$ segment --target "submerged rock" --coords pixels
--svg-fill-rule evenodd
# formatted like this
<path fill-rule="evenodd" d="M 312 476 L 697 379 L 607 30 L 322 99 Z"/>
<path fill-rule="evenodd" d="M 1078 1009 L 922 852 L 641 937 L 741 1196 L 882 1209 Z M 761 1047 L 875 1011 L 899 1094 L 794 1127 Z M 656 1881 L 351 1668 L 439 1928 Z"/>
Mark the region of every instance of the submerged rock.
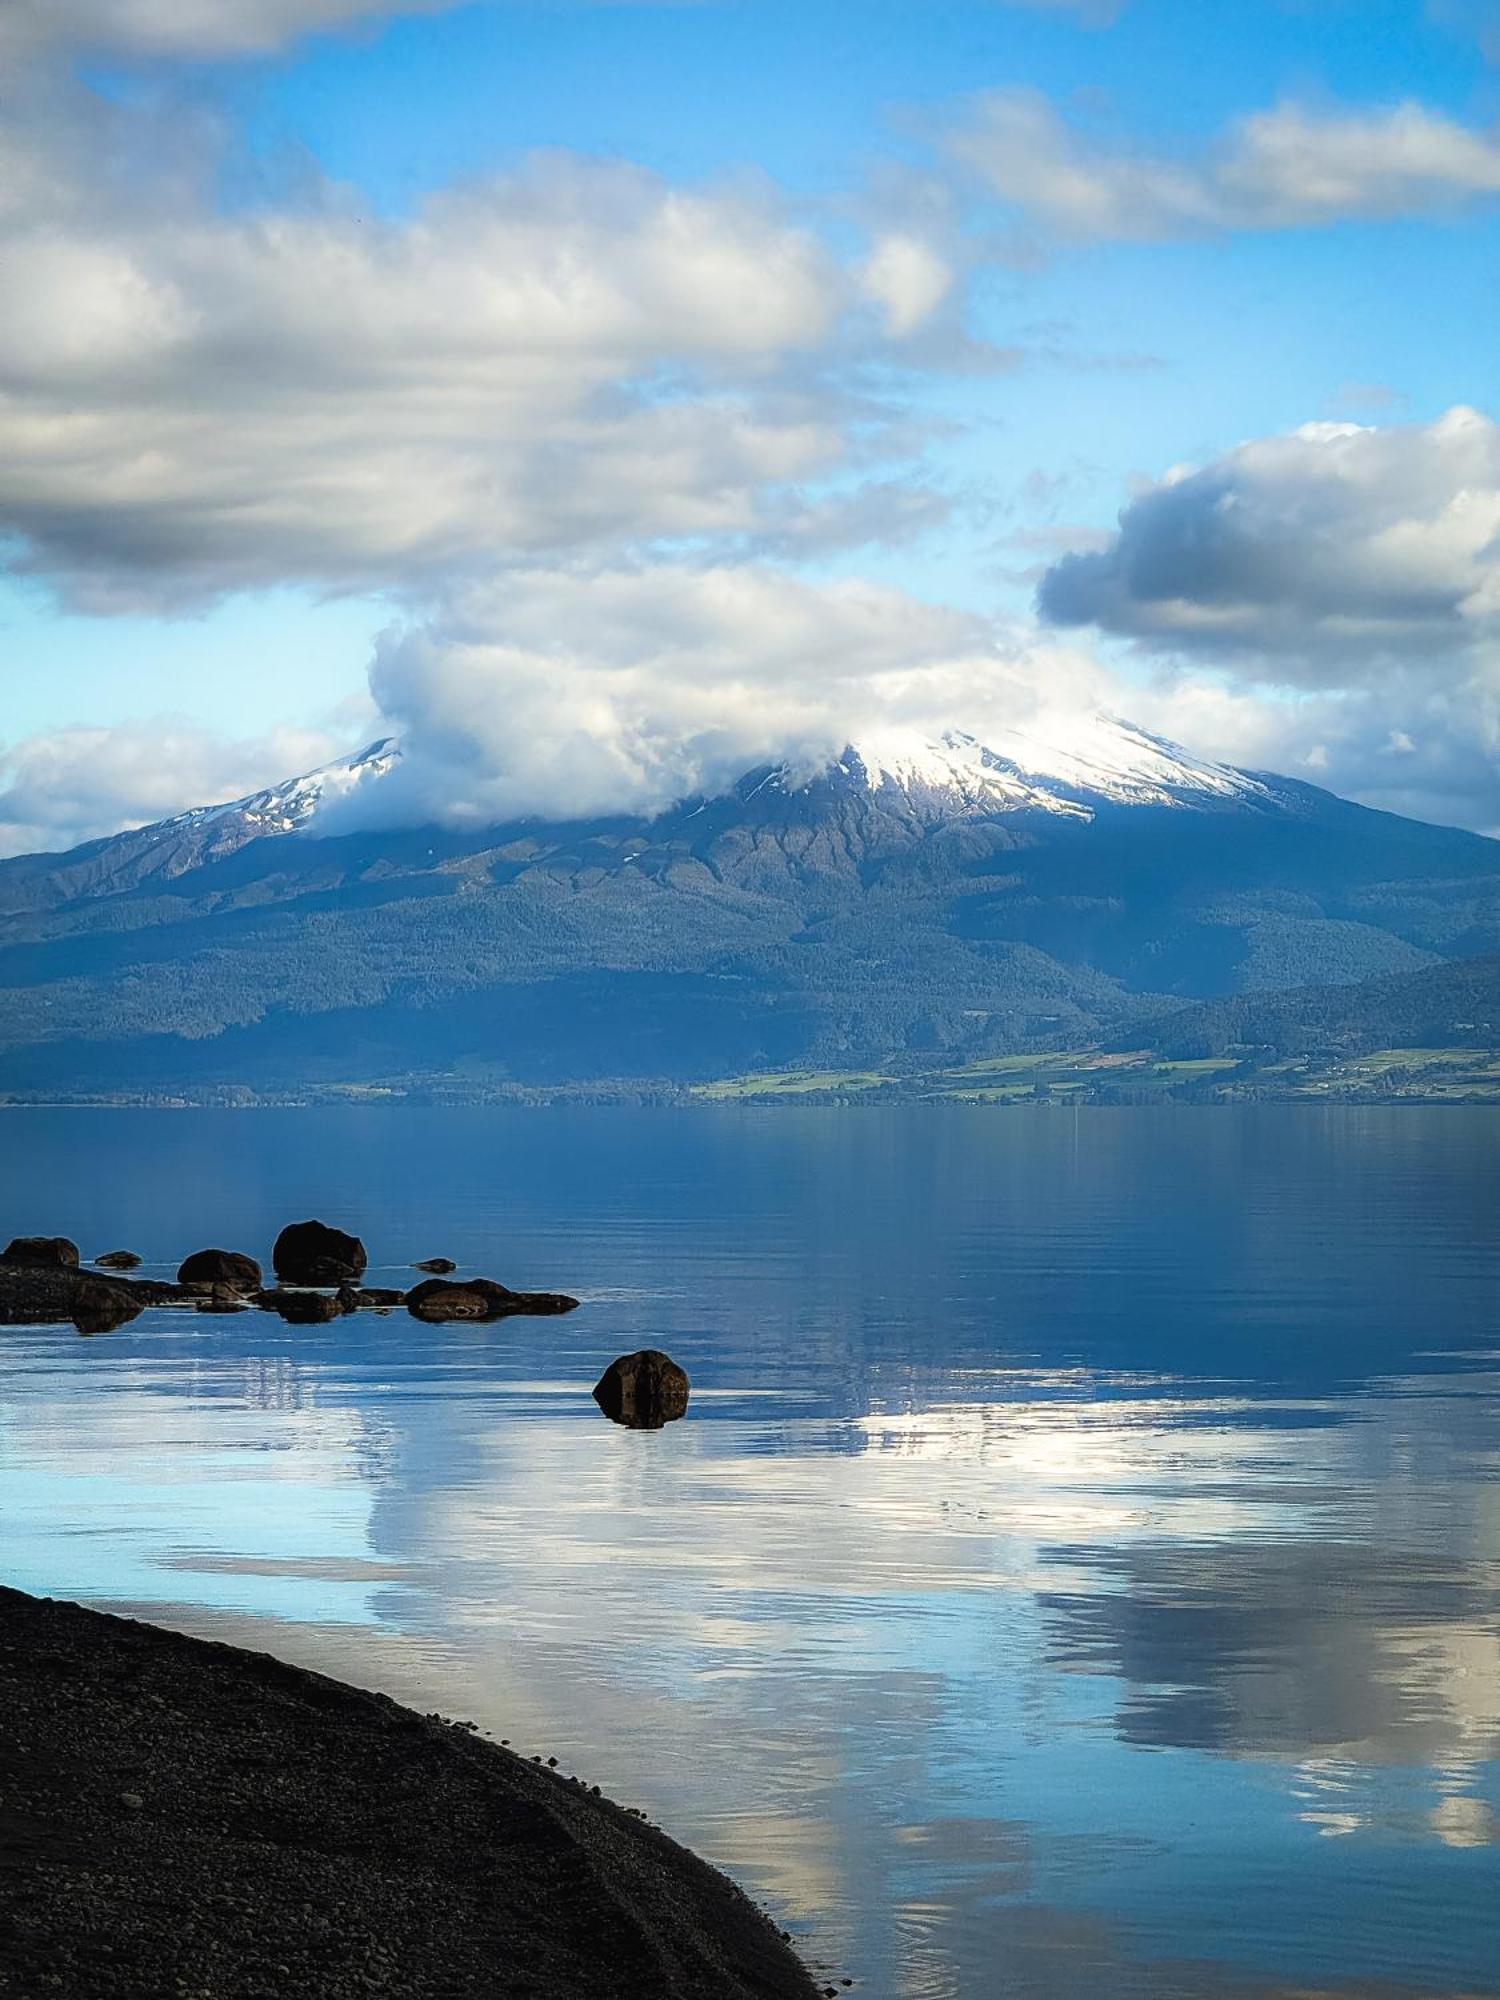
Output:
<path fill-rule="evenodd" d="M 180 1265 L 177 1275 L 178 1284 L 187 1285 L 205 1284 L 229 1287 L 240 1292 L 258 1291 L 263 1283 L 261 1268 L 256 1260 L 245 1254 L 213 1248 L 193 1253 Z"/>
<path fill-rule="evenodd" d="M 416 1261 L 411 1268 L 429 1273 L 440 1275 L 452 1273 L 457 1267 L 453 1259 L 439 1256 Z"/>
<path fill-rule="evenodd" d="M 102 1254 L 93 1261 L 97 1267 L 116 1270 L 128 1270 L 138 1268 L 143 1260 L 138 1254 L 127 1250 L 116 1250 Z"/>
<path fill-rule="evenodd" d="M 278 1235 L 273 1250 L 273 1264 L 278 1280 L 291 1285 L 324 1285 L 357 1284 L 365 1271 L 368 1255 L 360 1239 L 315 1219 L 287 1225 Z"/>
<path fill-rule="evenodd" d="M 23 1236 L 11 1240 L 4 1252 L 0 1254 L 0 1262 L 23 1266 L 77 1271 L 81 1257 L 78 1246 L 69 1239 L 62 1237 Z"/>
<path fill-rule="evenodd" d="M 254 1295 L 254 1303 L 279 1315 L 286 1323 L 299 1325 L 325 1323 L 340 1317 L 344 1309 L 335 1295 L 311 1291 L 287 1290 L 264 1290 Z"/>
<path fill-rule="evenodd" d="M 394 1288 L 362 1288 L 340 1287 L 340 1298 L 347 1296 L 352 1302 L 345 1310 L 365 1310 L 386 1311 L 403 1303 L 406 1296 L 405 1292 Z"/>
<path fill-rule="evenodd" d="M 688 1405 L 690 1386 L 686 1372 L 663 1351 L 647 1349 L 615 1359 L 592 1391 L 596 1403 L 611 1420 L 626 1427 L 655 1429 L 684 1416 Z"/>
<path fill-rule="evenodd" d="M 574 1309 L 579 1301 L 563 1294 L 515 1292 L 493 1280 L 482 1278 L 453 1282 L 434 1278 L 421 1283 L 406 1294 L 407 1310 L 422 1321 L 487 1321 L 507 1316 L 559 1314 Z"/>

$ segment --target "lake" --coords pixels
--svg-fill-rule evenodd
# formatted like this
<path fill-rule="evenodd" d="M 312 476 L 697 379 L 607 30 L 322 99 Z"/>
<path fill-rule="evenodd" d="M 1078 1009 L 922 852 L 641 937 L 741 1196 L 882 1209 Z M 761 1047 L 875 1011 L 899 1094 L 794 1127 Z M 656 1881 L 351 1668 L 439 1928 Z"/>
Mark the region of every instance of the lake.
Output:
<path fill-rule="evenodd" d="M 571 1317 L 444 1328 L 367 1314 L 318 1328 L 154 1310 L 111 1337 L 0 1328 L 0 1579 L 247 1643 L 478 1724 L 643 1809 L 770 1904 L 810 1960 L 872 1999 L 1500 1995 L 1500 1115 L 1482 1108 L 1035 1109 L 6 1111 L 0 1124 L 0 1231 L 72 1234 L 88 1256 L 123 1245 L 164 1273 L 194 1247 L 268 1250 L 280 1224 L 311 1213 L 358 1230 L 371 1248 L 370 1284 L 407 1283 L 411 1260 L 441 1253 L 516 1286 L 574 1290 L 585 1302 Z M 689 1416 L 658 1434 L 616 1429 L 588 1393 L 615 1353 L 662 1345 L 692 1374 Z"/>

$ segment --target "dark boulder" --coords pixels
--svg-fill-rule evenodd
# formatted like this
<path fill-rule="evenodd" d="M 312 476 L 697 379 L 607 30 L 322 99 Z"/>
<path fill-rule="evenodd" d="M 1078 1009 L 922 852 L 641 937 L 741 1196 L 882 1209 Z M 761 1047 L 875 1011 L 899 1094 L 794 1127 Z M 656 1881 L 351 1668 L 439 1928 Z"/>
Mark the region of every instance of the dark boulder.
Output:
<path fill-rule="evenodd" d="M 262 1271 L 257 1261 L 245 1254 L 217 1249 L 206 1249 L 192 1254 L 181 1263 L 177 1275 L 178 1284 L 224 1286 L 240 1292 L 251 1292 L 260 1289 L 262 1282 Z"/>
<path fill-rule="evenodd" d="M 453 1259 L 439 1256 L 417 1261 L 411 1268 L 433 1274 L 442 1275 L 452 1273 L 457 1267 Z"/>
<path fill-rule="evenodd" d="M 368 1255 L 360 1239 L 314 1219 L 285 1226 L 278 1236 L 273 1249 L 273 1262 L 277 1278 L 287 1285 L 326 1285 L 357 1284 L 365 1271 Z"/>
<path fill-rule="evenodd" d="M 101 1255 L 94 1260 L 96 1267 L 115 1270 L 131 1270 L 139 1267 L 142 1261 L 138 1254 L 127 1250 L 115 1250 Z"/>
<path fill-rule="evenodd" d="M 343 1307 L 346 1311 L 369 1310 L 384 1312 L 403 1303 L 406 1295 L 402 1290 L 391 1288 L 340 1287 L 339 1297 L 350 1302 Z"/>
<path fill-rule="evenodd" d="M 288 1324 L 307 1325 L 329 1322 L 341 1316 L 344 1310 L 336 1295 L 311 1291 L 285 1290 L 263 1290 L 254 1295 L 254 1303 L 277 1314 Z"/>
<path fill-rule="evenodd" d="M 646 1349 L 615 1359 L 592 1391 L 596 1402 L 609 1419 L 626 1427 L 656 1429 L 685 1415 L 689 1398 L 689 1379 L 685 1371 L 662 1351 Z"/>
<path fill-rule="evenodd" d="M 514 1315 L 556 1314 L 571 1311 L 579 1301 L 562 1294 L 515 1292 L 493 1280 L 480 1278 L 455 1282 L 431 1278 L 406 1293 L 407 1310 L 414 1316 L 429 1323 L 456 1320 L 487 1321 Z"/>
<path fill-rule="evenodd" d="M 12 1240 L 0 1257 L 0 1261 L 21 1266 L 71 1270 L 78 1270 L 80 1259 L 79 1247 L 69 1239 L 61 1237 L 19 1237 Z"/>
<path fill-rule="evenodd" d="M 144 1307 L 123 1284 L 85 1276 L 73 1289 L 70 1316 L 79 1333 L 91 1335 L 111 1332 L 136 1318 Z"/>

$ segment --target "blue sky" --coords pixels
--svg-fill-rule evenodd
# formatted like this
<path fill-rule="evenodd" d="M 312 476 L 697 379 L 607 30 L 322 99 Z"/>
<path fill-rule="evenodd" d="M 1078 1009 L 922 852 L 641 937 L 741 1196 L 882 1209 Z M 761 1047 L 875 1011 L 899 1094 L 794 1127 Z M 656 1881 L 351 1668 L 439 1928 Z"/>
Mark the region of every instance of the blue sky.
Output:
<path fill-rule="evenodd" d="M 513 0 L 387 9 L 363 0 L 232 0 L 206 17 L 186 0 L 20 0 L 10 41 L 0 246 L 20 276 L 0 308 L 1 549 L 0 640 L 6 659 L 0 841 L 50 845 L 277 774 L 276 762 L 385 729 L 450 746 L 469 705 L 560 752 L 563 724 L 542 699 L 593 713 L 619 798 L 677 768 L 667 738 L 687 732 L 661 624 L 687 578 L 751 566 L 793 591 L 806 660 L 687 621 L 733 699 L 690 720 L 726 763 L 763 745 L 745 723 L 747 685 L 800 743 L 887 709 L 897 681 L 974 712 L 1023 698 L 984 658 L 1030 659 L 1030 701 L 1120 706 L 1212 753 L 1299 769 L 1376 803 L 1485 826 L 1500 825 L 1492 500 L 1500 455 L 1491 431 L 1432 432 L 1453 405 L 1495 412 L 1500 12 L 1473 0 L 1121 0 L 1121 5 L 745 0 L 659 5 Z M 1201 520 L 1175 508 L 1170 549 L 1143 540 L 1163 510 L 1129 511 L 1180 466 L 1207 467 Z M 870 623 L 846 615 L 859 591 L 894 593 L 910 657 L 866 656 Z M 1046 595 L 1061 615 L 1037 625 L 1037 584 L 1068 551 L 1114 566 L 1108 587 Z M 1224 529 L 1226 491 L 1242 546 L 1190 576 L 1192 551 Z M 659 583 L 645 640 L 610 578 Z M 1308 434 L 1286 463 L 1272 441 L 1332 421 L 1364 427 L 1356 440 Z M 144 772 L 165 717 L 177 746 L 173 783 Z M 463 750 L 514 778 L 492 726 Z M 838 700 L 819 691 L 829 649 L 841 649 Z M 899 302 L 869 274 L 889 249 Z M 1139 582 L 1166 567 L 1170 607 Z M 515 578 L 531 637 L 511 629 Z"/>

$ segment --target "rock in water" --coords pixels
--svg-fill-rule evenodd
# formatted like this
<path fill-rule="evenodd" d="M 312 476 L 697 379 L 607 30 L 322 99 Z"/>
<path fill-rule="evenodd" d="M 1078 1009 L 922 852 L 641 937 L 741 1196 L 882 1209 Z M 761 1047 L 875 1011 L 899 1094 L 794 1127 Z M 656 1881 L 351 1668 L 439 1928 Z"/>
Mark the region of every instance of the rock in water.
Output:
<path fill-rule="evenodd" d="M 254 1303 L 279 1315 L 286 1323 L 296 1325 L 324 1323 L 342 1316 L 345 1309 L 335 1295 L 320 1292 L 289 1290 L 264 1290 L 254 1295 Z"/>
<path fill-rule="evenodd" d="M 452 1283 L 439 1279 L 430 1279 L 412 1289 L 406 1296 L 407 1307 L 412 1316 L 429 1323 L 459 1320 L 486 1321 L 500 1317 L 506 1310 L 503 1298 L 498 1296 L 505 1288 L 493 1286 L 493 1281 L 478 1280 L 471 1283 Z"/>
<path fill-rule="evenodd" d="M 128 1270 L 138 1268 L 143 1260 L 138 1254 L 127 1250 L 115 1250 L 101 1255 L 94 1260 L 96 1267 L 119 1270 Z"/>
<path fill-rule="evenodd" d="M 480 1278 L 456 1282 L 430 1278 L 406 1294 L 407 1309 L 413 1316 L 428 1322 L 457 1320 L 486 1321 L 508 1316 L 558 1314 L 574 1309 L 579 1301 L 565 1294 L 515 1292 L 493 1280 Z"/>
<path fill-rule="evenodd" d="M 236 1314 L 246 1307 L 247 1300 L 244 1294 L 237 1286 L 217 1283 L 196 1287 L 200 1293 L 195 1302 L 198 1313 L 219 1314 Z"/>
<path fill-rule="evenodd" d="M 12 1240 L 0 1257 L 0 1261 L 26 1266 L 75 1270 L 79 1267 L 80 1255 L 77 1245 L 69 1239 L 61 1237 L 19 1237 Z"/>
<path fill-rule="evenodd" d="M 457 1267 L 453 1259 L 439 1256 L 418 1261 L 411 1267 L 431 1274 L 442 1275 L 452 1273 Z"/>
<path fill-rule="evenodd" d="M 70 1304 L 72 1321 L 79 1333 L 91 1335 L 110 1332 L 138 1317 L 143 1305 L 123 1287 L 106 1280 L 85 1277 L 75 1288 Z"/>
<path fill-rule="evenodd" d="M 358 1238 L 314 1219 L 285 1226 L 278 1236 L 273 1249 L 273 1263 L 278 1280 L 292 1285 L 323 1285 L 358 1284 L 367 1266 L 366 1248 Z"/>
<path fill-rule="evenodd" d="M 663 1351 L 646 1349 L 614 1360 L 596 1385 L 592 1393 L 601 1410 L 613 1421 L 626 1427 L 656 1429 L 682 1417 L 687 1410 L 690 1388 L 688 1374 Z"/>
<path fill-rule="evenodd" d="M 228 1287 L 239 1292 L 251 1292 L 260 1289 L 262 1282 L 261 1266 L 246 1254 L 216 1249 L 205 1249 L 191 1255 L 182 1262 L 177 1274 L 178 1283 L 188 1285 L 199 1284 Z"/>

